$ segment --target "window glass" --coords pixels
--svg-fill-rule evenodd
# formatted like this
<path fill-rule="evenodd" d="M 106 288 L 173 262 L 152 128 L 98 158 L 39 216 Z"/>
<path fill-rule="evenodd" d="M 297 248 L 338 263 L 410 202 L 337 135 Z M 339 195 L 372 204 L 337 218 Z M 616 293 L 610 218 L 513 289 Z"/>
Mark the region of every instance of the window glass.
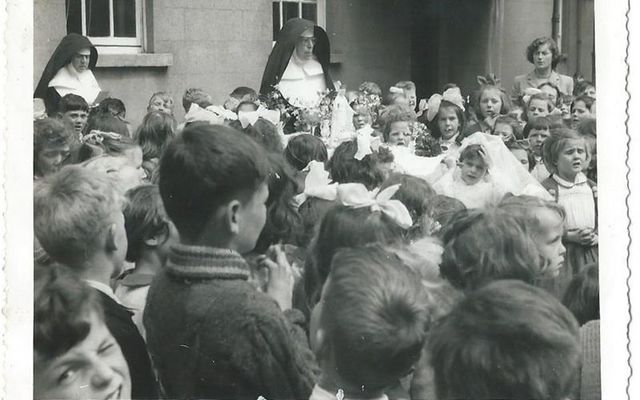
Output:
<path fill-rule="evenodd" d="M 282 22 L 283 24 L 290 19 L 297 18 L 299 17 L 298 4 L 298 2 L 292 2 L 286 1 L 281 3 L 283 8 L 282 13 L 283 18 Z"/>
<path fill-rule="evenodd" d="M 94 37 L 110 37 L 110 19 L 109 0 L 86 0 L 86 22 L 87 36 Z"/>
<path fill-rule="evenodd" d="M 136 37 L 136 7 L 135 0 L 113 0 L 114 20 L 114 37 Z"/>
<path fill-rule="evenodd" d="M 303 3 L 302 6 L 302 18 L 313 21 L 317 23 L 317 5 L 312 3 Z"/>
<path fill-rule="evenodd" d="M 81 4 L 81 0 L 65 0 L 66 13 L 67 33 L 75 33 L 82 34 L 82 19 L 81 15 L 82 11 Z"/>

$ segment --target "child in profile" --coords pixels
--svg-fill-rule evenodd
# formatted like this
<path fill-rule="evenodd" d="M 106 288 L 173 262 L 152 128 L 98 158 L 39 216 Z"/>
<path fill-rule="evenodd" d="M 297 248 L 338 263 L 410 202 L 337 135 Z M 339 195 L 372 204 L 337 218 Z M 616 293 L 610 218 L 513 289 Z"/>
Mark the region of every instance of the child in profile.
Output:
<path fill-rule="evenodd" d="M 37 399 L 95 399 L 99 398 L 120 399 L 131 399 L 131 381 L 128 367 L 120 347 L 105 324 L 103 310 L 97 297 L 87 285 L 83 283 L 63 266 L 53 265 L 35 268 L 34 308 L 34 367 L 33 396 Z"/>
<path fill-rule="evenodd" d="M 578 325 L 572 314 L 557 300 L 542 290 L 518 281 L 505 280 L 492 283 L 470 294 L 456 306 L 452 313 L 430 332 L 428 347 L 434 372 L 437 398 L 442 399 L 553 399 L 558 400 L 572 398 L 579 378 L 581 358 Z"/>
<path fill-rule="evenodd" d="M 398 256 L 378 246 L 344 249 L 336 255 L 331 263 L 331 271 L 322 291 L 322 300 L 315 308 L 312 316 L 310 340 L 322 370 L 321 374 L 309 398 L 313 400 L 336 398 L 386 399 L 385 391 L 397 383 L 399 379 L 410 374 L 419 358 L 426 338 L 423 287 L 419 276 L 407 268 Z"/>
<path fill-rule="evenodd" d="M 126 191 L 123 211 L 128 244 L 125 260 L 136 265 L 133 269 L 127 271 L 116 282 L 115 294 L 125 306 L 133 312 L 133 320 L 143 337 L 146 335 L 142 321 L 142 317 L 150 284 L 157 272 L 163 267 L 169 252 L 170 246 L 178 241 L 176 229 L 166 214 L 163 206 L 158 187 L 150 184 L 145 184 Z"/>

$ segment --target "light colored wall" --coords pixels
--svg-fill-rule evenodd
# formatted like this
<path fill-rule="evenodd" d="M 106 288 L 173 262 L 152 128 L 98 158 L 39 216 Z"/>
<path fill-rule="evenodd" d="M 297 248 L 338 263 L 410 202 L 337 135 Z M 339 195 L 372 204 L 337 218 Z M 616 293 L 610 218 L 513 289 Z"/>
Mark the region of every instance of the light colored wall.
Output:
<path fill-rule="evenodd" d="M 109 91 L 112 96 L 123 100 L 127 108 L 127 118 L 135 126 L 143 119 L 150 94 L 162 90 L 170 92 L 175 100 L 175 114 L 178 120 L 182 120 L 184 113 L 181 103 L 182 94 L 187 87 L 200 87 L 211 94 L 216 102 L 222 103 L 228 93 L 238 86 L 259 87 L 264 65 L 271 49 L 271 1 L 265 0 L 153 0 L 153 44 L 155 53 L 173 53 L 173 66 L 161 68 L 96 68 L 95 74 L 103 90 Z M 35 0 L 34 5 L 34 87 L 55 47 L 66 33 L 64 9 L 65 0 Z"/>

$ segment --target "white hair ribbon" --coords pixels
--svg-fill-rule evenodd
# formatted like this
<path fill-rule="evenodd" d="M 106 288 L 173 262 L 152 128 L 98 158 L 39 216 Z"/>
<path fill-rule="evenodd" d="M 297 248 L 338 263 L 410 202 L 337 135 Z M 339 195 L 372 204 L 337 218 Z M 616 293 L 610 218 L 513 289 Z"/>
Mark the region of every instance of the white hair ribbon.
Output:
<path fill-rule="evenodd" d="M 331 183 L 328 172 L 326 171 L 323 163 L 315 160 L 309 163 L 303 170 L 303 171 L 308 173 L 305 179 L 305 184 L 304 191 L 294 197 L 294 203 L 300 205 L 305 202 L 308 198 L 317 198 L 329 201 L 334 201 L 337 197 L 337 183 Z"/>
<path fill-rule="evenodd" d="M 543 91 L 537 88 L 525 88 L 523 92 L 523 96 L 522 96 L 524 104 L 526 105 L 529 103 L 530 99 L 533 95 L 544 93 Z"/>
<path fill-rule="evenodd" d="M 395 86 L 391 86 L 389 90 L 390 93 L 400 94 L 404 94 L 404 93 L 403 89 Z"/>
<path fill-rule="evenodd" d="M 219 125 L 224 123 L 224 116 L 209 109 L 209 107 L 205 108 L 201 108 L 198 104 L 192 103 L 187 114 L 185 116 L 185 123 L 198 122 L 207 122 L 213 125 Z"/>
<path fill-rule="evenodd" d="M 122 135 L 114 132 L 108 132 L 97 130 L 91 130 L 89 134 L 86 135 L 80 140 L 84 143 L 91 141 L 100 144 L 103 142 L 104 138 L 107 138 L 118 141 L 122 139 Z"/>
<path fill-rule="evenodd" d="M 443 100 L 451 103 L 459 107 L 463 111 L 465 111 L 464 100 L 458 87 L 454 87 L 446 90 L 442 95 L 438 94 L 432 95 L 427 102 L 427 120 L 432 121 L 438 113 L 441 103 Z"/>
<path fill-rule="evenodd" d="M 412 226 L 413 222 L 409 212 L 404 204 L 400 200 L 391 199 L 400 187 L 400 184 L 389 186 L 383 190 L 377 189 L 369 192 L 364 185 L 359 183 L 346 183 L 338 186 L 337 191 L 337 196 L 338 200 L 342 205 L 353 208 L 358 208 L 369 207 L 371 211 L 380 211 L 389 217 L 401 227 L 407 229 Z"/>
<path fill-rule="evenodd" d="M 249 112 L 241 111 L 238 112 L 237 117 L 240 122 L 243 129 L 250 125 L 254 125 L 259 118 L 263 118 L 267 120 L 275 125 L 280 121 L 280 112 L 277 110 L 270 110 L 262 106 L 259 106 L 258 110 Z"/>

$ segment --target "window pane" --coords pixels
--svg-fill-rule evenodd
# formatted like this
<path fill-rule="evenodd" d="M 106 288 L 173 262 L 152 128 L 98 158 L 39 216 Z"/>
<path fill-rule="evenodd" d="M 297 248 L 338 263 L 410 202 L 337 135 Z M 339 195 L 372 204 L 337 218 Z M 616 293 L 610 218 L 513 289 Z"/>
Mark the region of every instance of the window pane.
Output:
<path fill-rule="evenodd" d="M 272 5 L 272 10 L 273 32 L 273 40 L 276 41 L 277 39 L 277 35 L 280 30 L 280 18 L 279 9 L 280 5 L 279 2 L 273 2 Z"/>
<path fill-rule="evenodd" d="M 136 9 L 135 0 L 113 0 L 114 20 L 114 37 L 136 37 Z"/>
<path fill-rule="evenodd" d="M 110 23 L 109 0 L 86 0 L 86 9 L 87 17 L 86 15 L 87 27 L 87 36 L 96 37 L 106 37 L 110 36 Z"/>
<path fill-rule="evenodd" d="M 65 0 L 66 17 L 66 21 L 67 33 L 74 33 L 83 34 L 82 29 L 81 0 Z"/>
<path fill-rule="evenodd" d="M 298 2 L 291 2 L 287 1 L 282 3 L 283 9 L 283 24 L 290 19 L 299 17 L 298 10 Z"/>
<path fill-rule="evenodd" d="M 302 6 L 302 18 L 316 22 L 317 22 L 317 5 L 315 4 L 303 3 Z"/>

